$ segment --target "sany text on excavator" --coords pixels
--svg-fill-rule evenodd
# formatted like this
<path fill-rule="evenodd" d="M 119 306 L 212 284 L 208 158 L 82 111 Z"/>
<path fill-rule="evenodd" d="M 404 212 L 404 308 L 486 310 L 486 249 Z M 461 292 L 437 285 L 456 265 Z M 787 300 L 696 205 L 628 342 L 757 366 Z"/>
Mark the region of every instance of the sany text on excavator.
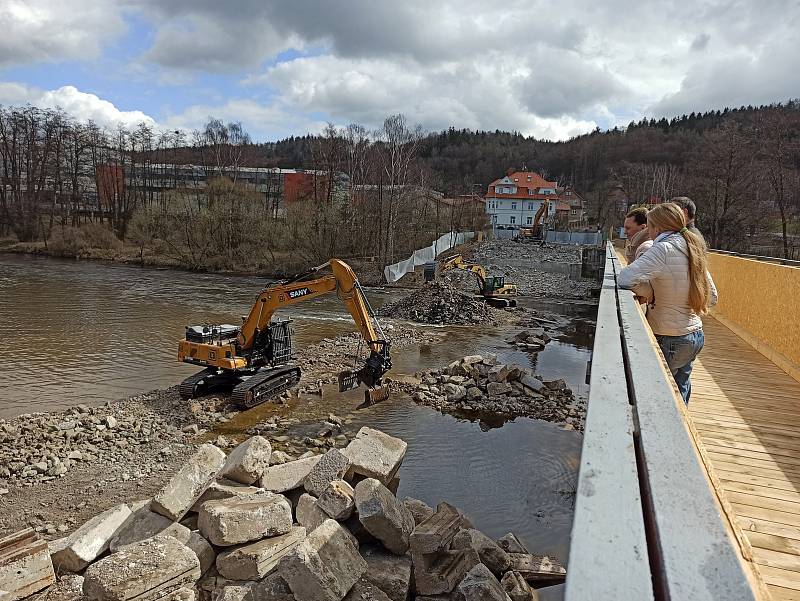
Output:
<path fill-rule="evenodd" d="M 178 357 L 180 361 L 206 367 L 202 371 L 184 380 L 180 386 L 181 397 L 187 399 L 200 395 L 213 388 L 232 387 L 232 400 L 246 407 L 255 406 L 291 387 L 300 381 L 300 368 L 292 363 L 292 333 L 290 320 L 272 320 L 273 316 L 279 309 L 335 291 L 347 308 L 364 340 L 369 354 L 363 366 L 356 371 L 346 371 L 339 374 L 339 387 L 341 392 L 356 388 L 363 383 L 366 387 L 365 399 L 369 404 L 388 398 L 388 389 L 381 385 L 381 378 L 391 368 L 390 347 L 353 270 L 344 261 L 332 259 L 326 263 L 289 279 L 272 284 L 263 289 L 240 327 L 226 324 L 218 325 L 187 326 L 185 339 L 179 342 Z M 329 266 L 332 274 L 317 276 L 318 272 Z"/>
<path fill-rule="evenodd" d="M 442 273 L 452 269 L 458 269 L 471 272 L 477 277 L 479 288 L 479 295 L 491 305 L 499 308 L 516 307 L 516 301 L 515 297 L 518 293 L 516 285 L 505 283 L 505 276 L 488 276 L 486 269 L 478 264 L 465 262 L 460 254 L 446 258 L 443 262 L 441 269 Z"/>

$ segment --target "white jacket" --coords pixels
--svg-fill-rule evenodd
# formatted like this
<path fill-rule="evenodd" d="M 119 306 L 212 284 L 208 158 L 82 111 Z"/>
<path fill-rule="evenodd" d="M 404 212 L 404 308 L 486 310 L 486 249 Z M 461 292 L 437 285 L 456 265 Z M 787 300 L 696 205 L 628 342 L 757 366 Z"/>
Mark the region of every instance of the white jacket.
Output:
<path fill-rule="evenodd" d="M 686 241 L 682 235 L 673 232 L 665 236 L 659 236 L 650 249 L 621 271 L 618 276 L 619 288 L 636 290 L 637 286 L 652 287 L 654 302 L 648 309 L 647 318 L 655 335 L 680 336 L 702 329 L 702 322 L 700 318 L 689 305 L 688 253 Z M 717 303 L 717 291 L 711 276 L 707 271 L 707 275 L 711 289 L 711 306 Z"/>

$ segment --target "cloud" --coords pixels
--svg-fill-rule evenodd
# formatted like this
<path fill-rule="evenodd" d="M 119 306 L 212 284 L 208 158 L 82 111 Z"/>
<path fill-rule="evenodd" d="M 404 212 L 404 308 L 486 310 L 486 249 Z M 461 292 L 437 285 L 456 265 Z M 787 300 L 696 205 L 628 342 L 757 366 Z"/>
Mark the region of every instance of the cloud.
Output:
<path fill-rule="evenodd" d="M 110 102 L 90 93 L 83 92 L 72 86 L 66 86 L 53 90 L 46 91 L 13 82 L 0 82 L 0 104 L 12 106 L 18 106 L 28 104 L 42 108 L 61 108 L 70 116 L 79 121 L 93 121 L 102 127 L 114 127 L 121 125 L 132 127 L 142 122 L 152 125 L 157 124 L 153 118 L 140 111 L 121 111 Z"/>
<path fill-rule="evenodd" d="M 709 34 L 705 33 L 699 33 L 694 39 L 691 44 L 691 50 L 696 51 L 701 51 L 706 49 L 711 38 Z"/>
<path fill-rule="evenodd" d="M 47 0 L 3 0 L 0 11 L 0 67 L 37 62 L 55 62 L 70 59 L 90 59 L 98 56 L 104 44 L 121 34 L 126 28 L 119 9 L 113 0 L 82 0 L 76 3 Z"/>

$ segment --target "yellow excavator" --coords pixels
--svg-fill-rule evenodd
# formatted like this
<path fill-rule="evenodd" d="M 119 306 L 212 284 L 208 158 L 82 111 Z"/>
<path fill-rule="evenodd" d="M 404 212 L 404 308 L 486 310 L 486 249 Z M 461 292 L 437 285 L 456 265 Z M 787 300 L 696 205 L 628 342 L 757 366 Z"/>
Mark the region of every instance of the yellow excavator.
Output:
<path fill-rule="evenodd" d="M 519 233 L 519 237 L 526 239 L 537 239 L 542 238 L 541 221 L 548 210 L 549 202 L 544 200 L 535 215 L 531 227 L 520 228 Z"/>
<path fill-rule="evenodd" d="M 178 345 L 178 360 L 206 368 L 186 379 L 180 384 L 180 396 L 185 399 L 196 397 L 216 388 L 232 388 L 232 400 L 245 407 L 253 407 L 290 388 L 300 381 L 300 368 L 292 363 L 292 332 L 290 320 L 272 320 L 273 316 L 279 309 L 332 292 L 345 304 L 366 344 L 369 354 L 363 366 L 356 371 L 344 371 L 339 374 L 339 388 L 342 392 L 356 388 L 361 384 L 366 385 L 365 402 L 372 403 L 388 398 L 388 388 L 381 385 L 381 378 L 391 368 L 390 347 L 358 280 L 351 267 L 339 259 L 332 259 L 324 264 L 288 279 L 269 285 L 262 290 L 240 328 L 230 324 L 187 326 L 185 337 Z M 319 275 L 320 270 L 330 266 L 331 274 Z"/>
<path fill-rule="evenodd" d="M 469 271 L 477 277 L 479 288 L 479 295 L 491 305 L 499 308 L 516 307 L 516 297 L 518 293 L 517 285 L 505 283 L 505 276 L 488 276 L 486 269 L 481 265 L 464 261 L 462 255 L 458 254 L 444 259 L 441 269 L 441 274 L 453 269 Z"/>

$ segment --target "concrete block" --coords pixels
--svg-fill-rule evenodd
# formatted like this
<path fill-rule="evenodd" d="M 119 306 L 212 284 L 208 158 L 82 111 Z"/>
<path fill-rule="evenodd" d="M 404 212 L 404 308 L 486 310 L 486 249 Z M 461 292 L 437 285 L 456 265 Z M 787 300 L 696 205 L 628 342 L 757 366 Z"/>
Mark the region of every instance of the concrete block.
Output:
<path fill-rule="evenodd" d="M 529 550 L 524 545 L 515 534 L 510 532 L 505 535 L 496 541 L 501 548 L 508 553 L 519 553 L 530 554 Z"/>
<path fill-rule="evenodd" d="M 457 591 L 465 601 L 511 601 L 496 578 L 484 564 L 480 563 L 471 569 L 457 586 Z"/>
<path fill-rule="evenodd" d="M 557 583 L 565 581 L 566 577 L 566 571 L 556 559 L 545 556 L 540 556 L 528 554 L 513 553 L 509 553 L 510 561 L 510 569 L 514 571 L 519 572 L 526 581 L 540 583 L 540 582 Z"/>
<path fill-rule="evenodd" d="M 284 579 L 276 572 L 274 571 L 262 580 L 253 584 L 251 591 L 252 591 L 253 601 L 297 601 L 288 585 Z"/>
<path fill-rule="evenodd" d="M 415 525 L 418 525 L 430 517 L 435 513 L 434 509 L 422 501 L 411 497 L 407 497 L 403 499 L 403 503 L 406 507 L 411 512 L 415 522 Z"/>
<path fill-rule="evenodd" d="M 475 528 L 471 521 L 469 517 L 460 509 L 449 504 L 445 502 L 440 502 L 437 506 L 437 511 L 445 507 L 455 509 L 461 517 L 461 529 Z"/>
<path fill-rule="evenodd" d="M 0 539 L 0 597 L 5 601 L 12 601 L 27 597 L 55 583 L 55 576 L 47 542 L 39 538 L 33 529 L 27 528 Z"/>
<path fill-rule="evenodd" d="M 283 493 L 302 486 L 305 479 L 311 470 L 322 457 L 318 455 L 314 455 L 306 458 L 268 467 L 263 473 L 260 480 L 260 486 L 269 491 L 277 493 Z"/>
<path fill-rule="evenodd" d="M 321 496 L 327 487 L 332 481 L 341 479 L 346 474 L 351 462 L 351 460 L 340 451 L 334 448 L 326 452 L 312 468 L 304 480 L 304 487 L 307 492 L 317 497 Z"/>
<path fill-rule="evenodd" d="M 105 511 L 89 520 L 68 536 L 50 543 L 50 552 L 54 567 L 59 571 L 79 572 L 86 568 L 89 564 L 107 550 L 111 539 L 117 534 L 120 528 L 131 515 L 130 509 L 126 504 L 121 504 Z"/>
<path fill-rule="evenodd" d="M 186 546 L 194 552 L 200 562 L 201 574 L 205 574 L 216 564 L 216 552 L 210 543 L 197 531 L 192 531 Z"/>
<path fill-rule="evenodd" d="M 502 365 L 495 365 L 489 370 L 488 377 L 490 383 L 503 383 L 507 381 L 509 373 L 508 366 L 500 364 Z"/>
<path fill-rule="evenodd" d="M 213 601 L 254 601 L 253 596 L 253 588 L 255 584 L 254 582 L 241 583 L 231 584 L 227 584 L 216 591 L 213 597 L 212 596 Z"/>
<path fill-rule="evenodd" d="M 443 502 L 438 505 L 436 513 L 415 527 L 410 539 L 410 545 L 413 553 L 420 555 L 434 553 L 449 548 L 450 543 L 462 527 L 461 515 L 455 507 Z"/>
<path fill-rule="evenodd" d="M 511 561 L 509 555 L 491 539 L 481 532 L 475 529 L 464 529 L 456 534 L 452 541 L 452 548 L 457 549 L 474 548 L 478 554 L 482 563 L 492 572 L 498 576 L 503 574 L 509 569 Z"/>
<path fill-rule="evenodd" d="M 261 487 L 246 485 L 226 479 L 222 478 L 211 483 L 201 496 L 192 507 L 191 511 L 199 513 L 201 507 L 204 502 L 211 500 L 217 500 L 244 496 L 264 491 Z"/>
<path fill-rule="evenodd" d="M 366 570 L 366 563 L 340 524 L 330 518 L 308 535 L 305 540 L 281 560 L 278 567 L 278 572 L 288 584 L 297 601 L 341 601 Z"/>
<path fill-rule="evenodd" d="M 301 526 L 305 527 L 308 533 L 314 530 L 326 520 L 330 518 L 324 511 L 317 506 L 317 499 L 308 493 L 303 493 L 298 501 L 296 509 L 296 520 Z"/>
<path fill-rule="evenodd" d="M 487 385 L 487 391 L 488 395 L 493 396 L 500 396 L 508 394 L 512 391 L 512 386 L 507 382 L 489 382 Z"/>
<path fill-rule="evenodd" d="M 200 532 L 214 545 L 227 546 L 245 543 L 267 537 L 276 536 L 288 533 L 292 525 L 292 516 L 291 507 L 287 499 L 281 495 L 268 492 L 262 492 L 246 496 L 205 502 L 202 506 L 198 522 Z"/>
<path fill-rule="evenodd" d="M 109 542 L 109 549 L 112 553 L 124 546 L 150 538 L 159 534 L 171 535 L 184 544 L 188 542 L 191 531 L 185 526 L 150 510 L 148 501 L 138 506 L 119 529 L 115 535 Z"/>
<path fill-rule="evenodd" d="M 221 476 L 234 481 L 249 485 L 255 483 L 269 465 L 272 452 L 271 444 L 266 438 L 259 436 L 253 436 L 236 447 L 229 455 L 221 472 Z"/>
<path fill-rule="evenodd" d="M 303 527 L 292 527 L 288 533 L 278 536 L 265 539 L 227 551 L 220 553 L 216 560 L 216 566 L 219 574 L 231 580 L 260 580 L 273 570 L 282 557 L 286 555 L 305 539 L 307 530 Z"/>
<path fill-rule="evenodd" d="M 330 517 L 339 521 L 343 521 L 351 516 L 355 507 L 354 490 L 345 480 L 333 480 L 326 488 L 317 500 L 317 506 Z"/>
<path fill-rule="evenodd" d="M 544 387 L 544 383 L 538 379 L 529 375 L 525 375 L 520 378 L 520 382 L 522 383 L 524 387 L 529 389 L 535 392 L 541 392 Z"/>
<path fill-rule="evenodd" d="M 200 562 L 193 551 L 175 539 L 169 536 L 158 536 L 125 547 L 113 554 L 96 562 L 86 569 L 83 590 L 88 601 L 158 601 L 184 587 L 192 587 L 200 577 Z"/>
<path fill-rule="evenodd" d="M 350 590 L 344 598 L 344 601 L 391 601 L 384 591 L 362 577 Z"/>
<path fill-rule="evenodd" d="M 361 548 L 361 553 L 367 564 L 367 568 L 363 578 L 375 585 L 387 595 L 391 601 L 407 601 L 410 595 L 412 580 L 412 561 L 408 555 L 399 556 L 388 552 L 379 545 L 366 545 Z"/>
<path fill-rule="evenodd" d="M 356 475 L 376 479 L 385 485 L 389 484 L 402 464 L 407 448 L 407 443 L 400 439 L 368 427 L 362 427 L 352 441 L 342 451 L 352 462 L 345 479 L 350 480 Z"/>
<path fill-rule="evenodd" d="M 225 463 L 225 455 L 223 451 L 211 444 L 202 444 L 197 451 L 156 495 L 150 504 L 150 509 L 174 521 L 179 521 L 191 508 L 215 479 Z"/>
<path fill-rule="evenodd" d="M 415 554 L 412 549 L 412 559 L 414 566 L 415 587 L 418 593 L 424 595 L 433 595 L 450 593 L 471 569 L 480 563 L 477 553 L 472 549 L 462 549 L 464 550 L 444 551 L 423 555 Z"/>
<path fill-rule="evenodd" d="M 86 601 L 83 592 L 83 587 L 84 577 L 79 575 L 67 573 L 61 576 L 56 583 L 49 587 L 46 592 L 31 598 L 31 601 Z M 6 598 L 0 594 L 0 600 L 6 601 Z"/>
<path fill-rule="evenodd" d="M 512 571 L 508 571 L 503 576 L 501 580 L 501 585 L 503 589 L 512 601 L 539 601 L 538 593 L 533 589 L 529 585 L 519 572 Z"/>
<path fill-rule="evenodd" d="M 409 549 L 409 538 L 414 528 L 414 520 L 410 511 L 378 480 L 372 478 L 368 478 L 359 482 L 355 488 L 355 501 L 359 518 L 364 527 L 388 549 L 397 554 L 403 554 Z"/>

